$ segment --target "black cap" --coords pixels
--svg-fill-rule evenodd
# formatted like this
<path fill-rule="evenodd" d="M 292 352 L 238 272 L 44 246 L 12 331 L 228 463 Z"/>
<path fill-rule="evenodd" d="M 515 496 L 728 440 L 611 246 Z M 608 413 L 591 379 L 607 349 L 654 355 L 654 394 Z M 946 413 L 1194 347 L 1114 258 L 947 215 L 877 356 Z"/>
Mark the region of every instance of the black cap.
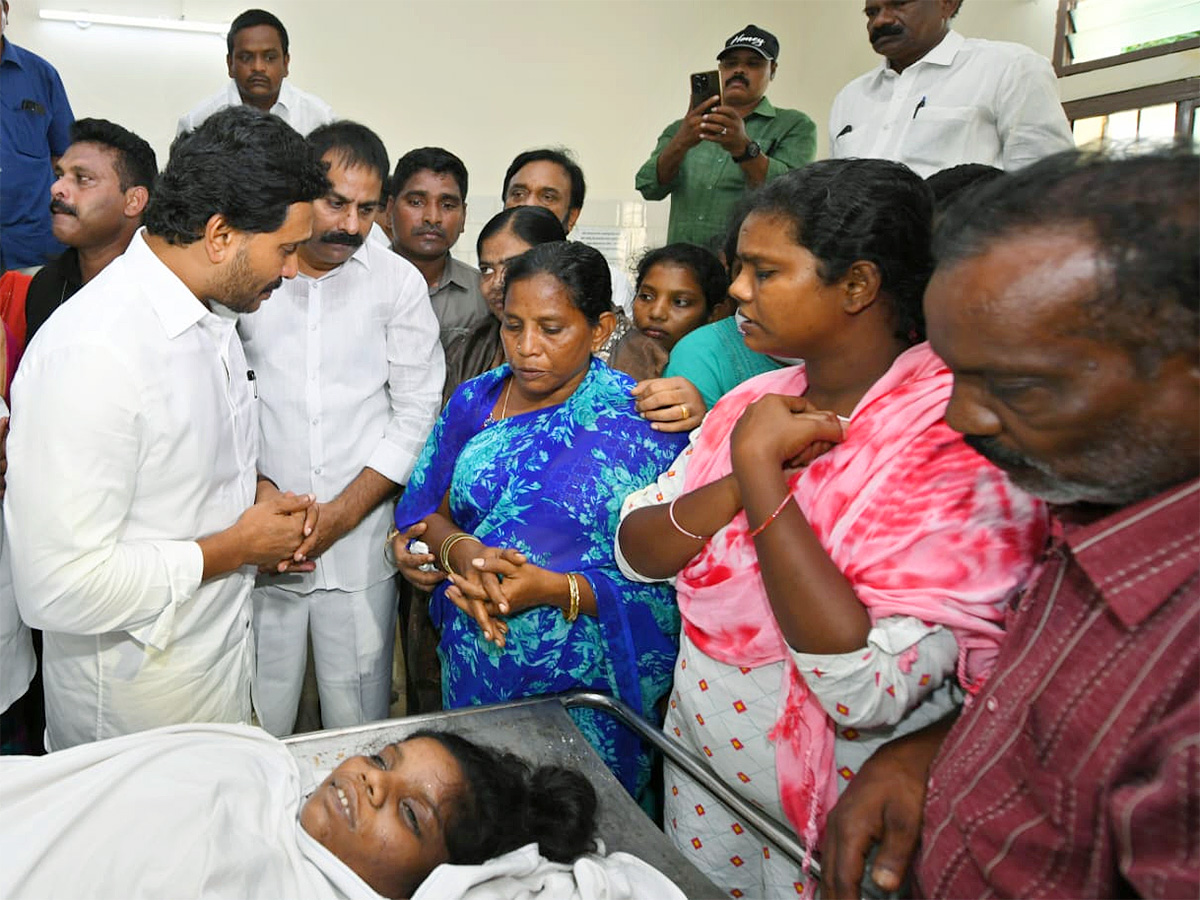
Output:
<path fill-rule="evenodd" d="M 768 60 L 773 61 L 777 59 L 779 51 L 779 42 L 773 34 L 754 25 L 750 24 L 733 35 L 726 41 L 723 49 L 717 56 L 718 60 L 727 52 L 743 48 L 752 50 L 758 53 Z"/>

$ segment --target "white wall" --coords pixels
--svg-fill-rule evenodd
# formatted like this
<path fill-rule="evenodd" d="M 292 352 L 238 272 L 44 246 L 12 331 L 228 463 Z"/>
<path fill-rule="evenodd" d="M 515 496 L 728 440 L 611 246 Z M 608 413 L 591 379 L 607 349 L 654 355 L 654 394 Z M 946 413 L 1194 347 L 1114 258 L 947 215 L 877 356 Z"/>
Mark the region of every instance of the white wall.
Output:
<path fill-rule="evenodd" d="M 664 126 L 685 111 L 688 73 L 711 67 L 724 39 L 750 21 L 774 32 L 781 41 L 779 73 L 768 95 L 775 104 L 804 110 L 819 124 L 820 154 L 825 155 L 827 110 L 840 86 L 879 61 L 866 40 L 861 0 L 411 0 L 12 0 L 8 37 L 53 62 L 62 75 L 76 116 L 103 116 L 127 126 L 150 141 L 164 162 L 178 115 L 225 83 L 223 37 L 95 26 L 88 29 L 37 19 L 38 6 L 226 21 L 255 2 L 275 12 L 290 30 L 292 83 L 325 98 L 340 116 L 365 122 L 382 136 L 393 158 L 418 145 L 441 145 L 462 156 L 471 173 L 470 220 L 476 226 L 497 210 L 503 171 L 515 153 L 533 146 L 562 143 L 576 150 L 590 186 L 581 225 L 625 228 L 640 238 L 643 215 L 651 244 L 665 233 L 666 203 L 641 204 L 632 179 Z M 968 0 L 954 25 L 966 35 L 1021 41 L 1048 55 L 1053 39 L 1055 0 Z"/>

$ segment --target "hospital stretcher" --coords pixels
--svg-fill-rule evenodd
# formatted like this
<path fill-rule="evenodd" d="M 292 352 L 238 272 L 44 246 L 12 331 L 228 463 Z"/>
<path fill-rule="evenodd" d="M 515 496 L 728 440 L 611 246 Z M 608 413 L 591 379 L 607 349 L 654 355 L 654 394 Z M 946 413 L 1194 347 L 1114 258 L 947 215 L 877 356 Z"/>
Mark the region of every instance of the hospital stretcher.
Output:
<path fill-rule="evenodd" d="M 637 856 L 667 876 L 690 898 L 717 898 L 723 893 L 689 863 L 632 799 L 581 734 L 566 711 L 571 708 L 599 709 L 617 718 L 718 797 L 725 806 L 777 845 L 786 855 L 800 863 L 806 852 L 792 831 L 727 788 L 699 758 L 686 751 L 615 698 L 597 693 L 581 691 L 556 696 L 425 714 L 364 725 L 296 735 L 283 740 L 295 756 L 317 770 L 330 770 L 347 757 L 373 752 L 422 728 L 451 731 L 481 743 L 514 752 L 537 765 L 555 764 L 579 769 L 592 783 L 599 797 L 598 832 L 608 852 L 623 851 Z M 861 897 L 886 898 L 866 877 Z M 810 871 L 819 877 L 819 862 L 810 860 Z"/>

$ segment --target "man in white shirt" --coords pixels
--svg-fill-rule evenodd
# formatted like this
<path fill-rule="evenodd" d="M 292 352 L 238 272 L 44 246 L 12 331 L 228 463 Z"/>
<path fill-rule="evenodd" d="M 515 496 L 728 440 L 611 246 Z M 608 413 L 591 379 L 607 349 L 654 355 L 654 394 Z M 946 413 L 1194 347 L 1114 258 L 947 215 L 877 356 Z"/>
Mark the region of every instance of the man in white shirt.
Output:
<path fill-rule="evenodd" d="M 299 276 L 282 287 L 268 306 L 239 320 L 239 328 L 258 387 L 261 409 L 260 471 L 285 489 L 315 495 L 319 505 L 318 524 L 299 552 L 317 563 L 314 572 L 260 577 L 254 596 L 257 666 L 256 699 L 262 725 L 276 736 L 293 731 L 304 674 L 307 638 L 311 631 L 315 673 L 324 727 L 341 727 L 384 718 L 388 715 L 397 606 L 393 566 L 383 555 L 396 492 L 407 480 L 440 409 L 445 364 L 424 278 L 410 263 L 367 237 L 380 201 L 389 163 L 382 141 L 366 127 L 345 120 L 315 130 L 307 141 L 326 168 L 332 188 L 314 203 L 313 237 L 299 249 Z"/>
<path fill-rule="evenodd" d="M 256 474 L 258 430 L 252 377 L 235 330 L 236 314 L 256 309 L 297 268 L 296 249 L 312 234 L 312 202 L 328 185 L 304 140 L 279 119 L 240 107 L 222 111 L 176 142 L 145 214 L 145 225 L 126 250 L 51 317 L 28 348 L 12 388 L 12 426 L 7 448 L 13 471 L 3 503 L 15 594 L 21 617 L 42 631 L 48 749 L 56 749 L 176 722 L 249 722 L 253 665 L 250 592 L 257 566 L 291 566 L 305 533 L 313 531 L 317 511 L 311 497 L 284 495 Z"/>
<path fill-rule="evenodd" d="M 505 208 L 526 205 L 536 205 L 546 207 L 559 218 L 569 235 L 581 214 L 586 192 L 586 184 L 581 167 L 566 151 L 549 148 L 542 148 L 523 152 L 514 159 L 506 172 L 503 184 L 502 196 Z M 609 265 L 613 305 L 632 318 L 633 287 L 628 276 L 610 261 Z"/>
<path fill-rule="evenodd" d="M 1047 60 L 1021 44 L 965 38 L 948 27 L 963 0 L 864 0 L 869 38 L 875 51 L 885 57 L 880 66 L 850 82 L 838 94 L 831 109 L 829 130 L 832 158 L 861 157 L 882 158 L 905 163 L 923 177 L 960 164 L 980 163 L 1011 171 L 1056 152 L 1074 147 L 1071 131 L 1059 100 L 1055 75 Z"/>
<path fill-rule="evenodd" d="M 227 36 L 227 67 L 230 80 L 223 89 L 203 101 L 178 120 L 177 135 L 193 129 L 215 112 L 226 107 L 245 104 L 279 116 L 301 134 L 306 135 L 318 126 L 332 122 L 335 118 L 332 108 L 320 98 L 294 87 L 286 81 L 290 60 L 288 34 L 281 21 L 271 13 L 260 9 L 249 9 L 233 20 Z"/>

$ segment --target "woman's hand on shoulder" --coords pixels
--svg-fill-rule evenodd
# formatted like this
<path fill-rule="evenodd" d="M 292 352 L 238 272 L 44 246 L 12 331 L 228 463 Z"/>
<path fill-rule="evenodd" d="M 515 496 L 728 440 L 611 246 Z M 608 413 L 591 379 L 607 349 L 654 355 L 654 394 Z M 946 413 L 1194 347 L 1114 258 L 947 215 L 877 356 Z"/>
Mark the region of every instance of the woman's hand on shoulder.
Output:
<path fill-rule="evenodd" d="M 742 414 L 731 435 L 731 452 L 734 471 L 749 474 L 756 468 L 764 465 L 790 469 L 806 466 L 844 438 L 844 429 L 836 414 L 831 411 L 815 409 L 804 397 L 768 394 L 751 403 Z"/>
<path fill-rule="evenodd" d="M 640 415 L 650 422 L 653 429 L 665 432 L 687 432 L 695 429 L 701 422 L 707 411 L 706 405 L 699 391 L 689 379 L 680 376 L 642 380 L 631 390 L 636 402 L 635 407 Z"/>

